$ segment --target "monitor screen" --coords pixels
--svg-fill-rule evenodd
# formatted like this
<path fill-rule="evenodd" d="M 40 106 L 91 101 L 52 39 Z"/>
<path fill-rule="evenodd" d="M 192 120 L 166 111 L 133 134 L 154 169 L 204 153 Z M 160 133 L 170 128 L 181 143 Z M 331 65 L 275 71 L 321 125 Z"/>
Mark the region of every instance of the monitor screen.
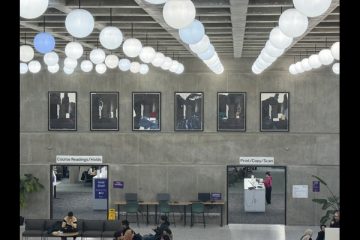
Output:
<path fill-rule="evenodd" d="M 211 193 L 210 196 L 210 200 L 213 201 L 221 200 L 222 199 L 221 194 L 222 193 Z"/>
<path fill-rule="evenodd" d="M 166 193 L 158 193 L 157 196 L 157 200 L 160 201 L 169 201 L 170 199 L 170 194 Z"/>
<path fill-rule="evenodd" d="M 199 201 L 203 202 L 210 201 L 210 193 L 198 193 L 198 201 Z"/>

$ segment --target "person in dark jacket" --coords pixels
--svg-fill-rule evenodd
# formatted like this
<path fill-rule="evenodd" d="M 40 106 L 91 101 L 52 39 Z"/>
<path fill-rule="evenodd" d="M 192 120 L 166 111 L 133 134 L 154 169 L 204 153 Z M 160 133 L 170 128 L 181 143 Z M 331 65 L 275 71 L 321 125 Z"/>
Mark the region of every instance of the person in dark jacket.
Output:
<path fill-rule="evenodd" d="M 338 209 L 334 214 L 334 216 L 330 223 L 330 228 L 340 228 L 340 212 Z"/>
<path fill-rule="evenodd" d="M 265 186 L 266 193 L 265 194 L 267 204 L 271 204 L 271 199 L 272 183 L 272 177 L 270 173 L 271 172 L 266 172 L 266 175 L 263 181 L 263 182 Z"/>
<path fill-rule="evenodd" d="M 65 216 L 62 222 L 61 228 L 63 232 L 77 232 L 77 218 L 74 216 L 72 211 L 71 211 L 69 212 L 68 212 L 67 216 Z M 67 237 L 61 237 L 61 240 L 67 240 Z M 75 238 L 77 237 L 73 237 L 73 240 L 77 239 Z"/>
<path fill-rule="evenodd" d="M 155 229 L 152 230 L 155 232 L 155 235 L 151 234 L 145 235 L 143 236 L 143 240 L 161 240 L 161 238 L 165 229 L 169 228 L 169 226 L 170 224 L 166 215 L 162 215 L 160 218 L 161 223 L 160 223 L 159 227 L 158 225 Z"/>
<path fill-rule="evenodd" d="M 317 236 L 316 240 L 325 240 L 325 231 L 326 225 L 322 224 L 320 227 L 321 231 L 319 231 Z"/>

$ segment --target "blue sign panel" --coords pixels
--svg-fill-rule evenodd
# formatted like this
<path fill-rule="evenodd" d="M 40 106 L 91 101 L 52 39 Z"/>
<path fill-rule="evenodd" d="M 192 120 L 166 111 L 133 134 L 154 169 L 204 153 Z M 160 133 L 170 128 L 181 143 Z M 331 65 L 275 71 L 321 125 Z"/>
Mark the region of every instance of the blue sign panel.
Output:
<path fill-rule="evenodd" d="M 221 193 L 211 193 L 210 198 L 211 201 L 221 200 Z"/>
<path fill-rule="evenodd" d="M 122 181 L 113 181 L 113 188 L 124 188 L 124 182 Z"/>
<path fill-rule="evenodd" d="M 313 192 L 320 192 L 320 181 L 313 181 Z"/>
<path fill-rule="evenodd" d="M 95 199 L 107 199 L 108 179 L 95 179 Z"/>

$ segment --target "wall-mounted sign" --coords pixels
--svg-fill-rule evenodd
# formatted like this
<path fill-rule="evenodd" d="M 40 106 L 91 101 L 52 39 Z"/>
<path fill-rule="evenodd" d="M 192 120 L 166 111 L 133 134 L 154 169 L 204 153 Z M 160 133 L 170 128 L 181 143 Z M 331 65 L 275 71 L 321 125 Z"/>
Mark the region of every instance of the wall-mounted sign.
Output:
<path fill-rule="evenodd" d="M 320 181 L 313 181 L 313 192 L 320 192 Z"/>
<path fill-rule="evenodd" d="M 107 186 L 108 180 L 106 179 L 98 179 L 94 178 L 95 190 L 95 199 L 107 199 Z"/>
<path fill-rule="evenodd" d="M 122 181 L 113 181 L 113 188 L 124 188 L 124 182 Z"/>
<path fill-rule="evenodd" d="M 292 192 L 292 197 L 295 198 L 308 198 L 308 185 L 293 185 Z"/>
<path fill-rule="evenodd" d="M 81 156 L 63 155 L 57 155 L 56 158 L 56 163 L 67 164 L 98 164 L 103 163 L 103 161 L 102 156 Z"/>
<path fill-rule="evenodd" d="M 240 165 L 274 165 L 274 157 L 240 157 L 239 159 Z"/>

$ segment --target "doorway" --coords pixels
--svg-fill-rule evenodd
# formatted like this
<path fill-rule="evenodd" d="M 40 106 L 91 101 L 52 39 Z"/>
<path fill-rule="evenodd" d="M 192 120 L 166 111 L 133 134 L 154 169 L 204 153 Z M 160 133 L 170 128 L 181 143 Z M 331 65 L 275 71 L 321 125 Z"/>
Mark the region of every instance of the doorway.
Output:
<path fill-rule="evenodd" d="M 108 165 L 50 165 L 50 219 L 62 219 L 71 210 L 78 219 L 107 220 L 108 204 Z"/>
<path fill-rule="evenodd" d="M 250 166 L 232 165 L 227 167 L 227 224 L 286 224 L 286 166 Z M 269 172 L 272 178 L 271 204 L 266 203 L 265 191 L 266 192 L 264 184 L 262 183 L 267 172 Z M 249 181 L 255 185 L 248 186 Z"/>

